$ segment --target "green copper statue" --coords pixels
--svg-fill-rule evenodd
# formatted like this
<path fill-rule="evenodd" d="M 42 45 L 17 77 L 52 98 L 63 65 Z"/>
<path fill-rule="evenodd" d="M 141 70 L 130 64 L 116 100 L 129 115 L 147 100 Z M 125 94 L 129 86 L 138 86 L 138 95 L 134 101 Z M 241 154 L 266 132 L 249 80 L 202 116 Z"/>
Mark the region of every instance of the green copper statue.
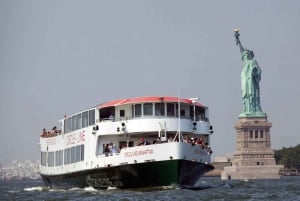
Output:
<path fill-rule="evenodd" d="M 259 83 L 261 79 L 261 70 L 257 62 L 254 58 L 254 52 L 243 47 L 239 38 L 240 34 L 239 33 L 239 29 L 235 29 L 235 34 L 234 34 L 236 41 L 236 45 L 240 46 L 240 51 L 242 55 L 242 60 L 243 68 L 241 74 L 241 86 L 243 105 L 243 113 L 240 114 L 240 117 L 245 117 L 266 116 L 266 114 L 262 112 L 261 106 L 260 103 L 260 92 Z"/>

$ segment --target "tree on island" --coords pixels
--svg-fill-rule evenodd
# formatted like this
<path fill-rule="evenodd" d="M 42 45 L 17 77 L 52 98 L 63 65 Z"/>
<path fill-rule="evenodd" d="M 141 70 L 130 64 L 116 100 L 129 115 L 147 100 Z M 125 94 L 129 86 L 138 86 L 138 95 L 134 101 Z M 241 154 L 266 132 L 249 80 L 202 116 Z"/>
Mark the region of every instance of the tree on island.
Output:
<path fill-rule="evenodd" d="M 274 150 L 274 156 L 277 164 L 285 165 L 283 166 L 287 169 L 297 169 L 299 172 L 300 168 L 300 144 L 296 145 L 298 146 L 286 148 L 284 146 L 282 149 L 278 150 Z"/>

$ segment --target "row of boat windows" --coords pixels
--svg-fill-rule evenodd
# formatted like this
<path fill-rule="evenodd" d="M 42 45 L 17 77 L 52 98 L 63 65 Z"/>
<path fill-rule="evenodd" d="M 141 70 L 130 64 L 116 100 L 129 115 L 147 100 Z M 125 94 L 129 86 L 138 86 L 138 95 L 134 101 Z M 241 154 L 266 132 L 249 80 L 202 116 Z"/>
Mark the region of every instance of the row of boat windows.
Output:
<path fill-rule="evenodd" d="M 197 107 L 193 108 L 193 106 L 188 105 L 184 104 L 180 104 L 180 112 L 179 111 L 178 113 L 179 108 L 178 103 L 166 103 L 168 104 L 162 103 L 146 103 L 142 104 L 137 104 L 133 105 L 132 112 L 132 116 L 136 117 L 147 116 L 166 116 L 172 117 L 174 116 L 179 117 L 179 112 L 181 117 L 194 117 L 194 112 L 195 114 L 195 120 L 204 119 L 205 117 L 205 109 L 200 107 Z"/>
<path fill-rule="evenodd" d="M 131 111 L 132 111 L 131 118 L 137 118 L 147 116 L 159 116 L 178 117 L 179 115 L 183 118 L 190 118 L 196 121 L 201 120 L 205 120 L 205 109 L 201 107 L 196 106 L 196 107 L 186 104 L 180 104 L 180 113 L 178 103 L 145 103 L 143 104 L 138 104 L 132 105 Z M 72 132 L 73 131 L 90 126 L 95 124 L 95 109 L 91 109 L 93 110 L 86 111 L 67 118 L 64 121 L 64 133 Z M 99 114 L 99 119 L 102 120 L 108 119 L 115 120 L 115 107 L 104 108 L 100 109 Z M 120 118 L 128 117 L 128 114 L 126 114 L 126 110 L 121 109 L 117 116 Z"/>
<path fill-rule="evenodd" d="M 95 110 L 89 110 L 73 116 L 68 118 L 64 120 L 64 133 L 66 133 L 83 128 L 90 126 L 95 124 Z"/>
<path fill-rule="evenodd" d="M 74 163 L 79 162 L 84 160 L 84 144 L 72 147 L 66 149 L 53 152 L 41 152 L 41 165 L 44 166 L 49 166 L 49 167 L 65 165 Z"/>

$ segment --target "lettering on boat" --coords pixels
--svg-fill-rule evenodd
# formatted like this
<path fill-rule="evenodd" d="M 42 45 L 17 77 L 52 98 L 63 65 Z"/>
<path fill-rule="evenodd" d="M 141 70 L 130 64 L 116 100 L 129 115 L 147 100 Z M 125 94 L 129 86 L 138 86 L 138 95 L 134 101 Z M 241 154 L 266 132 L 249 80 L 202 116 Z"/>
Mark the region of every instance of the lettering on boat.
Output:
<path fill-rule="evenodd" d="M 136 151 L 126 152 L 124 153 L 124 157 L 132 157 L 146 155 L 155 153 L 153 151 L 153 149 L 147 149 L 145 150 Z"/>
<path fill-rule="evenodd" d="M 82 142 L 86 141 L 85 140 L 85 134 L 84 132 L 86 131 L 82 131 L 82 132 L 72 134 L 67 136 L 66 142 L 66 146 L 76 144 Z"/>
<path fill-rule="evenodd" d="M 56 138 L 47 138 L 46 141 L 46 145 L 55 145 L 56 143 Z"/>

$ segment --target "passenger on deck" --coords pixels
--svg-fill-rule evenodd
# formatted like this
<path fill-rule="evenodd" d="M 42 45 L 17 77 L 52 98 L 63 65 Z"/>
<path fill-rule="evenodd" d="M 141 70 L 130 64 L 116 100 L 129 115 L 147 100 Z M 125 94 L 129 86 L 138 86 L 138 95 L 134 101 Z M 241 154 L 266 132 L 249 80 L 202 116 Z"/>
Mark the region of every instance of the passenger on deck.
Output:
<path fill-rule="evenodd" d="M 189 135 L 185 135 L 184 138 L 183 142 L 188 143 L 189 143 L 188 136 Z"/>
<path fill-rule="evenodd" d="M 161 140 L 159 136 L 157 139 L 153 141 L 153 144 L 158 144 L 163 142 Z"/>
<path fill-rule="evenodd" d="M 149 145 L 149 142 L 143 138 L 141 138 L 138 144 L 138 146 L 143 145 Z"/>
<path fill-rule="evenodd" d="M 52 129 L 53 134 L 54 133 L 55 133 L 59 132 L 57 131 L 57 127 L 55 125 Z"/>
<path fill-rule="evenodd" d="M 46 129 L 44 128 L 43 128 L 41 136 L 44 137 L 46 137 L 47 133 Z"/>
<path fill-rule="evenodd" d="M 207 147 L 207 151 L 210 156 L 213 152 L 210 146 L 208 144 Z"/>
<path fill-rule="evenodd" d="M 127 147 L 127 144 L 123 142 L 123 143 L 120 144 L 120 150 Z"/>
<path fill-rule="evenodd" d="M 204 148 L 204 142 L 203 138 L 199 138 L 196 143 L 198 145 L 202 147 L 200 148 Z"/>
<path fill-rule="evenodd" d="M 109 117 L 109 120 L 114 121 L 115 119 L 114 115 L 112 113 Z"/>
<path fill-rule="evenodd" d="M 190 137 L 190 139 L 192 146 L 194 146 L 196 142 L 196 139 L 192 137 L 191 139 Z"/>
<path fill-rule="evenodd" d="M 117 148 L 115 144 L 112 144 L 111 151 L 111 153 L 117 153 L 118 152 Z"/>
<path fill-rule="evenodd" d="M 137 146 L 143 145 L 144 143 L 144 138 L 141 138 L 138 143 Z"/>
<path fill-rule="evenodd" d="M 109 152 L 110 154 L 109 144 L 105 144 L 105 147 L 103 151 L 106 156 L 108 156 Z"/>

